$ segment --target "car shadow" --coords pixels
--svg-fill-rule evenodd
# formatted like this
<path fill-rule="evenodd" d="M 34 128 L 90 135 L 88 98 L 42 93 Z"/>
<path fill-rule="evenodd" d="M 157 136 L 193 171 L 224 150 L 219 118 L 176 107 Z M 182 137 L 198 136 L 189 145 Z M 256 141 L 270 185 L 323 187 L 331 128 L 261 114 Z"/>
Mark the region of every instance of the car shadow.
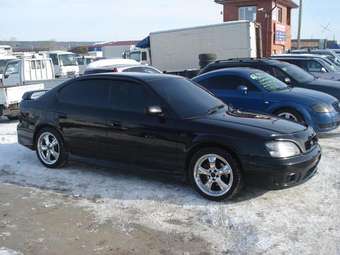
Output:
<path fill-rule="evenodd" d="M 15 123 L 19 121 L 17 120 L 10 120 L 5 117 L 0 117 L 0 124 L 4 124 Z"/>

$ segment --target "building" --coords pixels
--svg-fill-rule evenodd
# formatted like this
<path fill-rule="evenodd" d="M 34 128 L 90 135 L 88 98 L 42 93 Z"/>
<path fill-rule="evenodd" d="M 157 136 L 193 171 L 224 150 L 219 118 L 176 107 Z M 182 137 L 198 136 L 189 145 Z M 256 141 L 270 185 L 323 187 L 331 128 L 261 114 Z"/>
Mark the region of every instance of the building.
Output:
<path fill-rule="evenodd" d="M 331 49 L 339 48 L 337 41 L 324 39 L 301 39 L 300 44 L 300 48 L 303 49 L 320 49 L 333 48 Z M 295 39 L 293 39 L 291 48 L 293 49 L 297 49 L 297 40 Z"/>
<path fill-rule="evenodd" d="M 291 13 L 292 9 L 299 7 L 294 1 L 290 0 L 215 0 L 216 3 L 224 5 L 224 21 L 243 20 L 255 21 L 261 25 L 262 33 L 262 46 L 263 56 L 270 56 L 273 54 L 279 54 L 291 48 Z"/>

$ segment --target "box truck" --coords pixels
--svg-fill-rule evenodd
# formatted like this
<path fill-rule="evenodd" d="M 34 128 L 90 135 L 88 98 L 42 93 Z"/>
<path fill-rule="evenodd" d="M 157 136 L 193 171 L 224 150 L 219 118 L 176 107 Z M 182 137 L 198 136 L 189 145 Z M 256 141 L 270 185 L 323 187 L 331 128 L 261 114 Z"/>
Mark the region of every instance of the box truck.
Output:
<path fill-rule="evenodd" d="M 151 65 L 164 72 L 171 73 L 175 73 L 179 74 L 188 70 L 199 70 L 199 55 L 207 53 L 216 55 L 218 59 L 243 58 L 253 58 L 260 57 L 262 52 L 261 45 L 261 29 L 259 24 L 247 21 L 233 21 L 214 25 L 203 26 L 180 29 L 157 32 L 150 33 L 150 35 L 136 45 L 136 47 L 129 52 L 129 58 L 136 60 L 141 63 Z"/>

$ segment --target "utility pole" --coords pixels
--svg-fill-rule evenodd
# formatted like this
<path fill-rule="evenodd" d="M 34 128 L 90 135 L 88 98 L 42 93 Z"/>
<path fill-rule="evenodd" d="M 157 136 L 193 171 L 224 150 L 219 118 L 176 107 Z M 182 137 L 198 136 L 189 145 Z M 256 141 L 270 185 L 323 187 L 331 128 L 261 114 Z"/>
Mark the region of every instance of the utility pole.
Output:
<path fill-rule="evenodd" d="M 301 35 L 302 19 L 302 14 L 303 4 L 303 0 L 300 0 L 299 7 L 299 13 L 298 28 L 297 43 L 297 48 L 300 49 L 301 43 Z"/>

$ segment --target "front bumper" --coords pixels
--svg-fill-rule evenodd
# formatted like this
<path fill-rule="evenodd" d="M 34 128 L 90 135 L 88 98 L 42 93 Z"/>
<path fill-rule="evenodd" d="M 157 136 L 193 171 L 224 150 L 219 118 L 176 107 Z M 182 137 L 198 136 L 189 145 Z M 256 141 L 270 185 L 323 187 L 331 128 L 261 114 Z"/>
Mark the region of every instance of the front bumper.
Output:
<path fill-rule="evenodd" d="M 274 189 L 294 186 L 302 183 L 314 176 L 317 171 L 317 167 L 321 158 L 321 149 L 319 145 L 316 145 L 309 151 L 301 155 L 295 157 L 283 159 L 256 157 L 246 157 L 242 158 L 242 164 L 245 174 L 246 181 L 254 184 L 263 186 Z"/>
<path fill-rule="evenodd" d="M 330 113 L 314 113 L 313 119 L 314 118 L 315 119 L 315 123 L 313 126 L 314 130 L 319 133 L 328 132 L 333 130 L 339 127 L 340 123 L 340 112 L 334 112 Z"/>

